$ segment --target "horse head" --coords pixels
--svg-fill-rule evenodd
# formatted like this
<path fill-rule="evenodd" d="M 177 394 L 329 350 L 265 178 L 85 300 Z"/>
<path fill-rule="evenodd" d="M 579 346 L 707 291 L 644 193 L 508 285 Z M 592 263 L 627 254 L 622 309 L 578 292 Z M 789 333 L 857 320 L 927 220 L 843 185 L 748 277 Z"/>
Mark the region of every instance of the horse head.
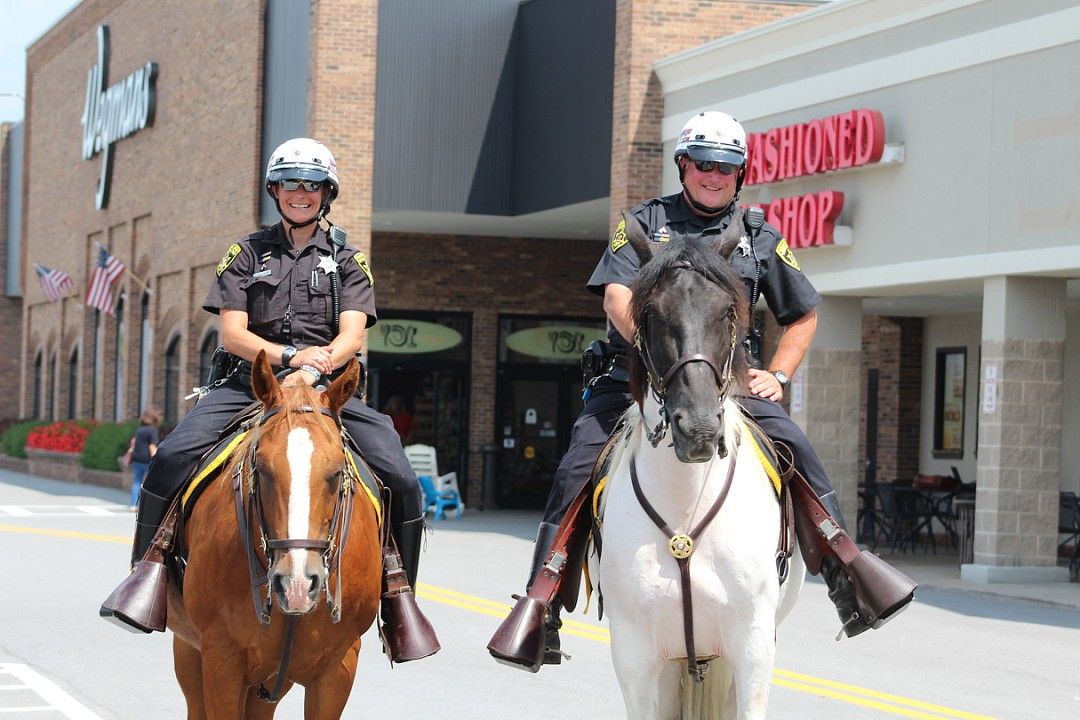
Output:
<path fill-rule="evenodd" d="M 268 581 L 279 606 L 286 614 L 304 614 L 313 608 L 327 580 L 335 533 L 343 511 L 345 459 L 338 413 L 358 387 L 359 371 L 357 360 L 351 359 L 343 374 L 322 393 L 301 384 L 284 387 L 277 381 L 264 352 L 260 351 L 252 367 L 252 389 L 265 408 L 262 418 L 254 433 L 250 453 L 255 505 L 264 540 L 269 568 Z"/>
<path fill-rule="evenodd" d="M 746 371 L 746 355 L 740 351 L 747 326 L 745 288 L 727 260 L 741 239 L 741 223 L 735 219 L 714 245 L 702 239 L 674 235 L 662 248 L 647 238 L 636 219 L 626 218 L 626 233 L 643 266 L 632 290 L 631 314 L 636 330 L 634 341 L 635 357 L 631 364 L 631 390 L 641 409 L 650 441 L 657 446 L 670 426 L 675 453 L 682 462 L 706 462 L 718 454 L 725 457 L 723 401 Z"/>

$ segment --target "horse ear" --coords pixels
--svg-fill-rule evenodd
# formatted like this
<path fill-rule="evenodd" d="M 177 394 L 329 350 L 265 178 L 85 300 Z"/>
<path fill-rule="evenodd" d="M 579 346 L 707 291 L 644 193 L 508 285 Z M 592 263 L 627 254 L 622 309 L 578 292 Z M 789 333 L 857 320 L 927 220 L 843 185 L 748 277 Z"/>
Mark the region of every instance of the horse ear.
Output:
<path fill-rule="evenodd" d="M 251 381 L 254 394 L 262 402 L 265 407 L 273 407 L 277 405 L 281 396 L 280 386 L 270 366 L 265 350 L 260 350 L 252 365 Z"/>
<path fill-rule="evenodd" d="M 639 258 L 639 264 L 643 266 L 653 257 L 654 251 L 653 244 L 649 239 L 641 225 L 633 216 L 625 212 L 616 232 L 617 236 L 621 230 Z"/>
<path fill-rule="evenodd" d="M 747 231 L 746 231 L 743 220 L 745 210 L 740 207 L 728 226 L 714 242 L 713 247 L 723 258 L 728 259 L 739 245 Z"/>
<path fill-rule="evenodd" d="M 359 364 L 354 356 L 346 366 L 344 373 L 331 383 L 324 394 L 330 409 L 336 414 L 348 401 L 354 395 L 359 384 Z"/>

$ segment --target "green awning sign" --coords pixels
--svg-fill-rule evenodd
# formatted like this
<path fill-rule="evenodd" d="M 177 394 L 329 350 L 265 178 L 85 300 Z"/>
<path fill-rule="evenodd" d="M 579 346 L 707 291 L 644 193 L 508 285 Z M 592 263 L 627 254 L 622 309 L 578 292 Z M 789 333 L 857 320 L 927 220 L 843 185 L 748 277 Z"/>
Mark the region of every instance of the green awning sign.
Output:
<path fill-rule="evenodd" d="M 414 320 L 380 319 L 368 334 L 368 350 L 372 353 L 419 354 L 438 352 L 456 347 L 462 342 L 462 335 L 454 329 L 434 323 Z"/>
<path fill-rule="evenodd" d="M 531 328 L 515 332 L 507 336 L 505 340 L 506 346 L 515 352 L 542 359 L 566 362 L 578 362 L 585 348 L 594 340 L 605 338 L 604 330 L 596 327 L 551 325 Z"/>

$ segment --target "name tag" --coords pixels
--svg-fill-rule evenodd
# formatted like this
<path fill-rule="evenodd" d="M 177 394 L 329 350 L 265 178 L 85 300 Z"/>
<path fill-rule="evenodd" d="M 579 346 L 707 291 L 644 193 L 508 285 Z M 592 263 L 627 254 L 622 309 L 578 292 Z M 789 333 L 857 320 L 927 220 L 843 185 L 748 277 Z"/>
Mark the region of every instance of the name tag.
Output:
<path fill-rule="evenodd" d="M 252 278 L 258 278 L 268 276 L 272 274 L 270 269 L 260 271 L 253 274 Z"/>

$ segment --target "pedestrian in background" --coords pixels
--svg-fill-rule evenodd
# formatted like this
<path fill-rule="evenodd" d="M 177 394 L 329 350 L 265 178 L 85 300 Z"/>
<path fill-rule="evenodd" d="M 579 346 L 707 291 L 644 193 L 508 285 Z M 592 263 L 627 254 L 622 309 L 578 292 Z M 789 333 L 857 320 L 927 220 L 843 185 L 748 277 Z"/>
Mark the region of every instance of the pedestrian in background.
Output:
<path fill-rule="evenodd" d="M 129 458 L 129 462 L 133 472 L 131 491 L 130 510 L 136 511 L 141 487 L 152 457 L 156 454 L 160 438 L 159 425 L 161 416 L 159 411 L 152 407 L 144 410 L 139 419 L 140 424 L 130 442 L 125 458 Z"/>

